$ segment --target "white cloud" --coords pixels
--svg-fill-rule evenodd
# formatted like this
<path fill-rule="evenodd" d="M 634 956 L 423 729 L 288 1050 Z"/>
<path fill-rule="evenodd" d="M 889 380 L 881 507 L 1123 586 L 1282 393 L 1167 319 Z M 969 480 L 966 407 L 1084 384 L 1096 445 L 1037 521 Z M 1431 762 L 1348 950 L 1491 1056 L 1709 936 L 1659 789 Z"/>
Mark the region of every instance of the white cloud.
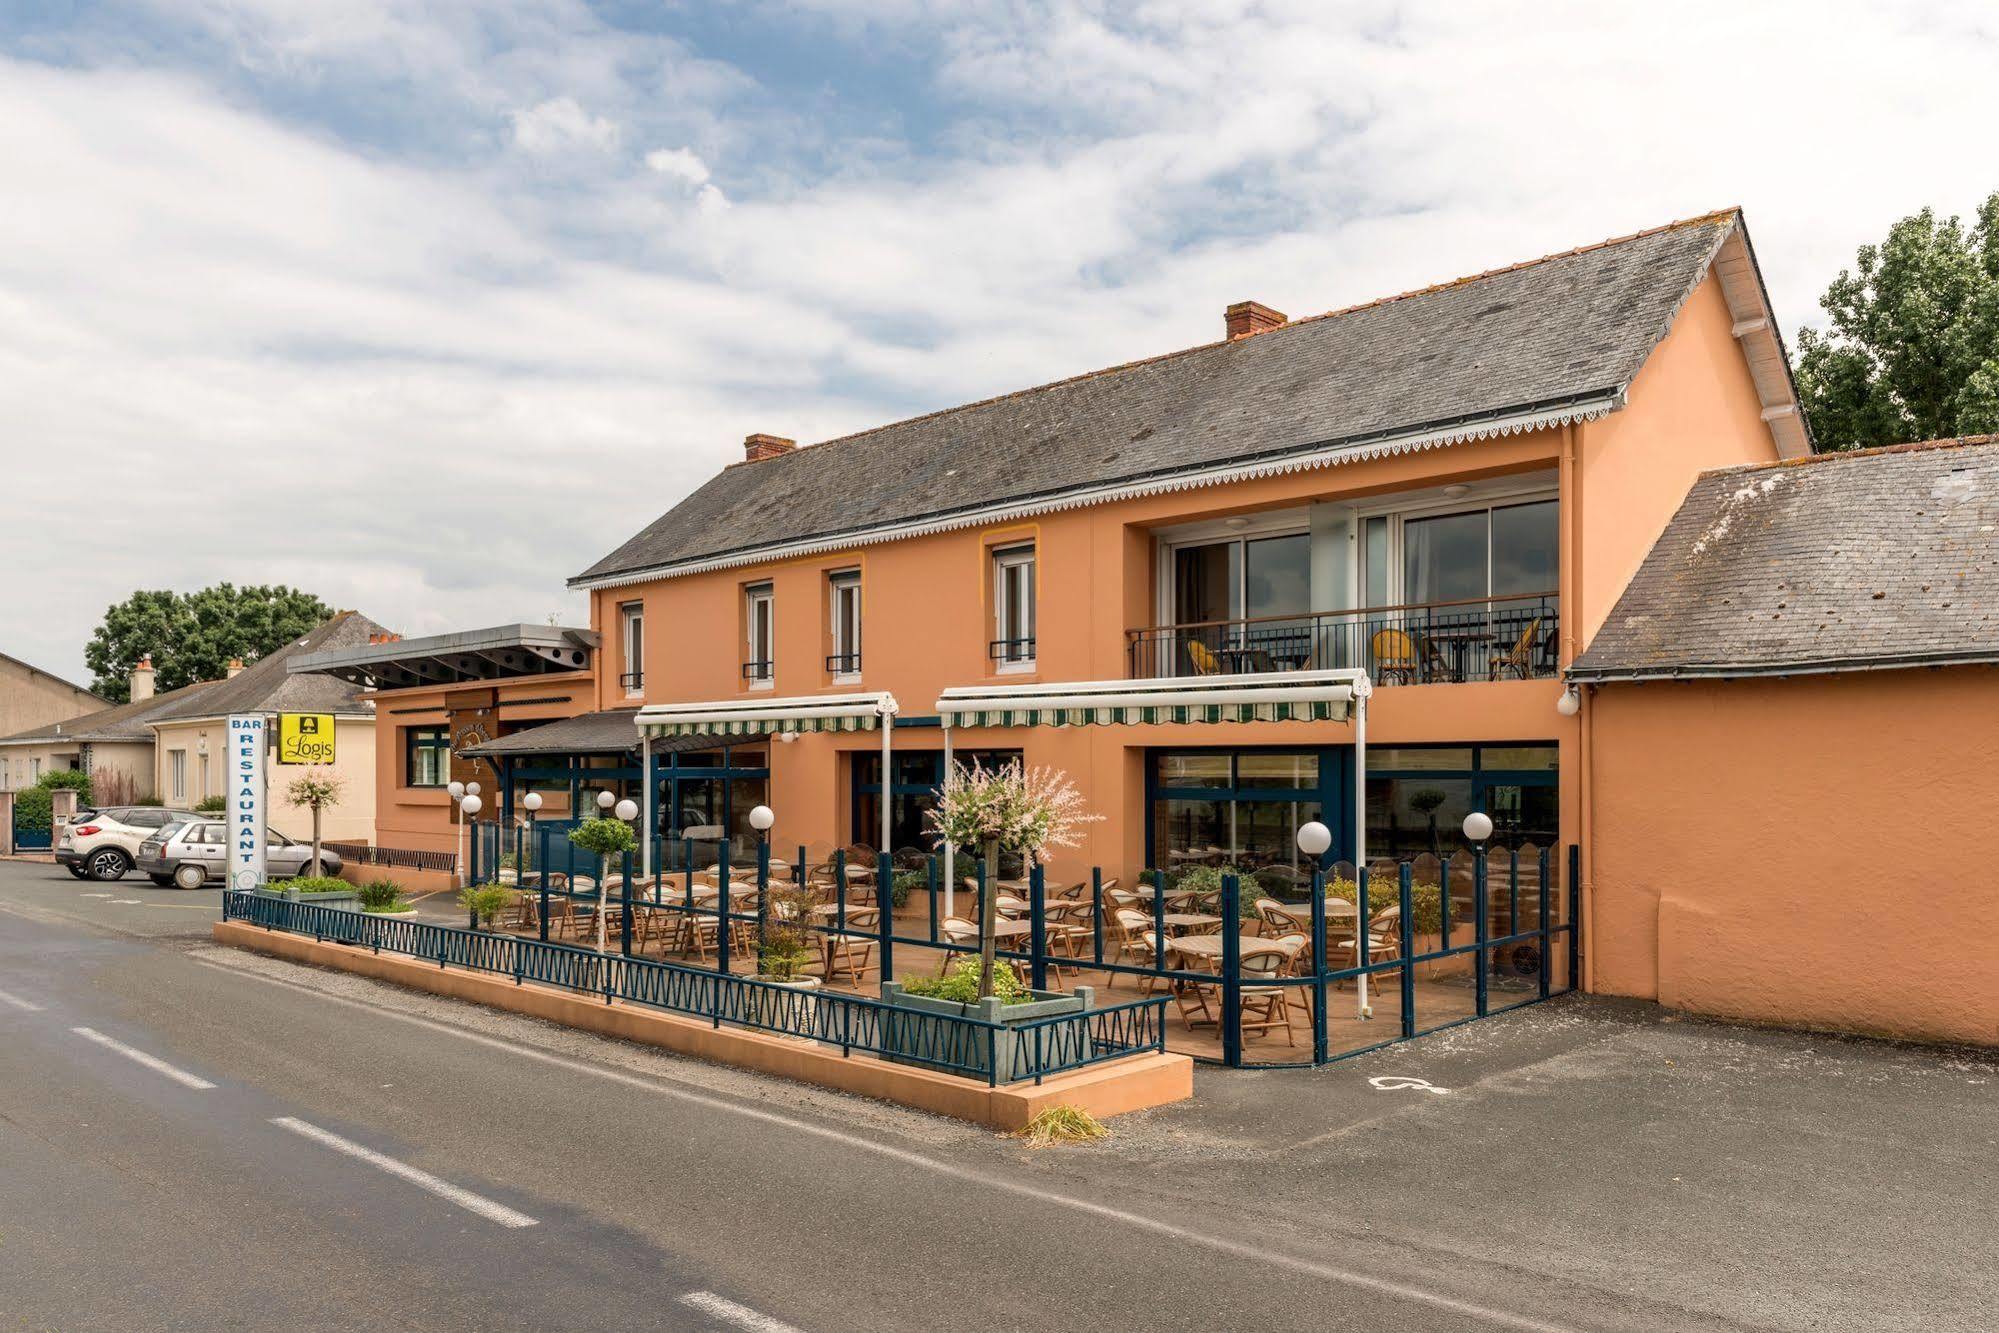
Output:
<path fill-rule="evenodd" d="M 734 456 L 752 429 L 816 439 L 925 408 L 1216 337 L 1223 305 L 1249 296 L 1303 315 L 1733 203 L 1744 204 L 1787 333 L 1858 244 L 1924 203 L 1962 213 L 1999 183 L 1983 144 L 1998 111 L 1999 30 L 1984 5 L 1684 4 L 1640 13 L 1563 0 L 1523 7 L 1154 1 L 1128 10 L 1061 1 L 963 9 L 784 0 L 784 21 L 888 38 L 934 70 L 924 105 L 821 124 L 798 101 L 662 36 L 610 32 L 577 0 L 434 4 L 365 0 L 332 19 L 305 0 L 210 0 L 183 11 L 256 77 L 329 97 L 343 88 L 415 90 L 465 129 L 406 156 L 242 96 L 227 72 L 145 65 L 120 38 L 114 58 L 0 62 L 0 312 L 0 568 L 44 568 L 51 548 L 71 554 L 59 578 L 13 580 L 3 650 L 72 672 L 100 607 L 137 587 L 287 578 L 411 633 L 579 610 L 560 585 Z M 132 502 L 92 503 L 102 478 Z"/>
<path fill-rule="evenodd" d="M 620 127 L 615 121 L 589 113 L 572 98 L 564 96 L 546 100 L 531 108 L 512 112 L 511 119 L 515 144 L 531 153 L 552 153 L 577 148 L 608 152 L 617 148 L 620 137 Z"/>

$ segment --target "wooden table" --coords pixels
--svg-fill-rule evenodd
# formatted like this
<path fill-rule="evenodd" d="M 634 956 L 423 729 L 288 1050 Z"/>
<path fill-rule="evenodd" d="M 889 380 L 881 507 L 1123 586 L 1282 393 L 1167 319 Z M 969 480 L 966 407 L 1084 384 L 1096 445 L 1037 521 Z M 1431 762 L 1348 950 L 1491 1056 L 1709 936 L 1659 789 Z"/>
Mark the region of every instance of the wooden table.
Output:
<path fill-rule="evenodd" d="M 1163 918 L 1163 923 L 1170 930 L 1177 928 L 1182 933 L 1204 932 L 1221 924 L 1222 918 L 1214 915 L 1198 913 L 1167 912 Z"/>
<path fill-rule="evenodd" d="M 1206 961 L 1219 962 L 1223 955 L 1225 936 L 1218 934 L 1176 936 L 1164 942 L 1168 950 Z M 1240 935 L 1239 940 L 1243 948 L 1268 945 L 1271 941 L 1260 936 Z"/>

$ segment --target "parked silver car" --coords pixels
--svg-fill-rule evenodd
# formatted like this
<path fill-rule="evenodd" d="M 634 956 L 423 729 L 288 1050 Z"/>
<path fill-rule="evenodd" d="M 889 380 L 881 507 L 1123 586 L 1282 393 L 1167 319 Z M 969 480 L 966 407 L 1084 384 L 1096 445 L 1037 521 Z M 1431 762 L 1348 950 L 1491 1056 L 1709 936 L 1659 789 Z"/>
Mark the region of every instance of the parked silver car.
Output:
<path fill-rule="evenodd" d="M 159 885 L 193 889 L 225 878 L 228 847 L 227 827 L 223 821 L 195 819 L 168 826 L 140 844 L 135 866 Z M 298 843 L 279 832 L 267 830 L 266 872 L 273 879 L 305 875 L 337 875 L 343 863 L 337 853 L 323 847 L 315 866 L 310 844 Z"/>

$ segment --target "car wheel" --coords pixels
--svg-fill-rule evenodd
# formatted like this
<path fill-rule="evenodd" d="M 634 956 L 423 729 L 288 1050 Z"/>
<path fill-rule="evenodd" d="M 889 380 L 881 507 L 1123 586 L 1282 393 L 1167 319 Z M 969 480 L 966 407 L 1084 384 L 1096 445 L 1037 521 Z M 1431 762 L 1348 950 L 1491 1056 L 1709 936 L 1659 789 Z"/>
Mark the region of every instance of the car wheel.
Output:
<path fill-rule="evenodd" d="M 206 878 L 203 866 L 190 862 L 182 862 L 172 873 L 171 879 L 175 886 L 184 890 L 194 890 L 203 887 Z"/>
<path fill-rule="evenodd" d="M 171 874 L 155 872 L 148 875 L 152 882 L 161 887 L 172 887 L 176 884 L 174 878 Z"/>
<path fill-rule="evenodd" d="M 90 878 L 99 882 L 111 882 L 121 879 L 132 863 L 125 853 L 115 848 L 106 848 L 90 855 L 87 860 L 88 873 Z"/>

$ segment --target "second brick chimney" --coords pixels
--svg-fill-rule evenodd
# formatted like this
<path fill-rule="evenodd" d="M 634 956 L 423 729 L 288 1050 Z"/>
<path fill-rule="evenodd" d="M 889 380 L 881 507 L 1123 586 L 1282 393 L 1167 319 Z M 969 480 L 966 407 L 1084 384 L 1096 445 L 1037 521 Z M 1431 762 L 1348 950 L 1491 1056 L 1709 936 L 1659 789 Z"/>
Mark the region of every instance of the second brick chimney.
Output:
<path fill-rule="evenodd" d="M 233 658 L 228 661 L 226 679 L 233 679 L 244 670 L 245 665 L 240 658 Z"/>
<path fill-rule="evenodd" d="M 155 694 L 156 673 L 151 656 L 147 653 L 131 670 L 129 680 L 129 701 L 138 702 L 153 698 Z"/>
<path fill-rule="evenodd" d="M 797 445 L 794 440 L 763 433 L 754 433 L 745 438 L 745 462 L 758 462 L 794 451 Z"/>
<path fill-rule="evenodd" d="M 1225 323 L 1227 338 L 1234 341 L 1283 326 L 1288 320 L 1284 314 L 1256 301 L 1241 301 L 1228 306 L 1225 311 Z"/>

